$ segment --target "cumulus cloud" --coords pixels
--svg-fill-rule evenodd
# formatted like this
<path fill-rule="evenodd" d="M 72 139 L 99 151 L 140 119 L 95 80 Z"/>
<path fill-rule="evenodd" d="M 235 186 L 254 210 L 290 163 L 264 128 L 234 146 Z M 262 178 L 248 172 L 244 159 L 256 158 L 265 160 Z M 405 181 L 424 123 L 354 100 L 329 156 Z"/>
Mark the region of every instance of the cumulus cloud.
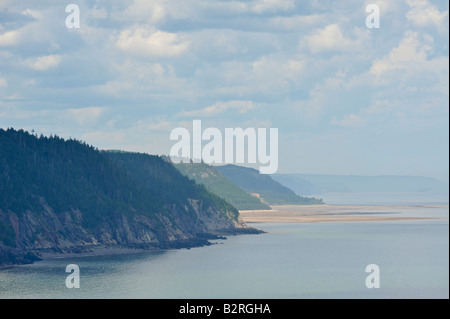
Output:
<path fill-rule="evenodd" d="M 258 0 L 253 3 L 251 7 L 251 11 L 258 13 L 263 13 L 269 11 L 269 12 L 284 11 L 291 9 L 293 9 L 295 6 L 294 0 Z"/>
<path fill-rule="evenodd" d="M 345 132 L 353 144 L 360 146 L 363 133 L 384 130 L 390 137 L 399 133 L 397 119 L 406 127 L 425 122 L 437 122 L 434 137 L 430 129 L 420 131 L 421 141 L 432 140 L 448 127 L 448 38 L 443 30 L 448 28 L 448 4 L 429 0 L 377 1 L 381 8 L 381 29 L 367 29 L 364 24 L 366 14 L 364 8 L 371 0 L 343 2 L 324 1 L 266 0 L 231 1 L 215 0 L 148 0 L 80 2 L 82 29 L 67 30 L 64 26 L 65 8 L 50 1 L 0 1 L 1 20 L 0 25 L 0 112 L 3 116 L 9 113 L 5 105 L 15 105 L 14 114 L 2 119 L 3 123 L 20 127 L 30 127 L 38 123 L 49 132 L 87 138 L 94 144 L 152 151 L 158 142 L 163 150 L 167 130 L 185 120 L 189 126 L 193 117 L 202 118 L 213 126 L 225 123 L 257 123 L 271 120 L 271 125 L 298 136 L 317 138 L 308 146 L 313 148 L 328 142 L 317 136 L 317 132 Z M 302 138 L 292 138 L 286 163 L 291 158 L 310 158 L 312 164 L 320 163 L 320 158 L 313 152 L 301 152 Z M 375 159 L 366 166 L 376 166 L 377 154 L 367 153 Z M 43 105 L 49 109 L 45 113 L 29 113 L 39 111 Z M 361 128 L 355 135 L 350 127 Z M 340 147 L 339 138 L 335 138 L 336 148 Z M 444 141 L 440 148 L 449 151 Z M 385 146 L 374 141 L 379 150 Z M 293 161 L 291 168 L 301 165 Z M 113 141 L 124 136 L 118 144 Z"/>
<path fill-rule="evenodd" d="M 144 27 L 138 27 L 134 29 L 126 29 L 119 34 L 116 44 L 121 50 L 141 56 L 157 56 L 161 57 L 174 56 L 178 56 L 186 52 L 189 46 L 189 42 L 181 38 L 178 34 L 166 32 L 158 30 L 154 31 Z"/>
<path fill-rule="evenodd" d="M 310 15 L 305 15 L 283 16 L 278 16 L 270 17 L 267 22 L 273 29 L 287 30 L 291 31 L 304 30 L 314 26 L 322 25 L 327 18 L 326 15 L 320 14 L 312 14 Z"/>
<path fill-rule="evenodd" d="M 0 35 L 0 47 L 5 46 L 11 46 L 15 45 L 19 42 L 21 35 L 19 31 L 17 30 L 13 30 L 11 31 L 7 31 L 1 34 Z"/>
<path fill-rule="evenodd" d="M 183 78 L 176 75 L 173 65 L 166 63 L 151 63 L 145 60 L 136 59 L 133 55 L 121 63 L 110 63 L 110 69 L 115 75 L 104 83 L 93 86 L 93 89 L 103 95 L 119 98 L 126 96 L 126 100 L 135 99 L 139 100 L 145 98 L 147 99 L 157 95 L 160 100 L 166 95 L 169 96 L 178 97 L 182 95 L 186 92 L 190 94 L 194 94 L 190 83 Z"/>
<path fill-rule="evenodd" d="M 39 71 L 44 71 L 58 66 L 62 58 L 58 55 L 49 55 L 47 56 L 43 56 L 35 58 L 26 59 L 23 63 L 26 66 L 34 70 Z"/>
<path fill-rule="evenodd" d="M 13 0 L 0 0 L 0 10 L 2 10 L 8 7 L 12 1 Z"/>
<path fill-rule="evenodd" d="M 94 19 L 106 19 L 108 16 L 109 15 L 106 9 L 104 8 L 99 8 L 95 7 L 90 10 L 87 11 L 87 14 Z"/>
<path fill-rule="evenodd" d="M 224 112 L 230 109 L 238 110 L 238 113 L 243 114 L 247 112 L 256 108 L 258 106 L 254 102 L 250 101 L 242 101 L 236 100 L 234 101 L 229 101 L 225 102 L 219 101 L 214 104 L 203 109 L 184 112 L 178 114 L 179 116 L 192 117 L 201 117 L 205 116 L 207 117 L 219 114 Z"/>
<path fill-rule="evenodd" d="M 129 21 L 144 21 L 148 23 L 155 23 L 163 20 L 167 13 L 167 1 L 155 0 L 134 0 L 125 10 L 115 14 L 114 17 L 115 19 Z"/>
<path fill-rule="evenodd" d="M 139 120 L 137 124 L 137 129 L 141 131 L 145 131 L 146 132 L 151 131 L 170 132 L 174 127 L 174 123 L 161 119 L 147 119 L 143 120 Z"/>
<path fill-rule="evenodd" d="M 294 59 L 278 58 L 263 56 L 263 57 L 252 63 L 252 69 L 254 73 L 257 78 L 263 78 L 268 81 L 269 77 L 284 78 L 289 78 L 293 80 L 297 79 L 301 75 L 304 70 L 305 65 L 305 61 L 301 59 Z"/>
<path fill-rule="evenodd" d="M 330 51 L 351 51 L 362 46 L 363 45 L 359 42 L 367 39 L 366 33 L 356 30 L 356 35 L 360 38 L 354 40 L 350 38 L 345 36 L 341 29 L 340 25 L 336 24 L 331 24 L 322 29 L 314 31 L 311 35 L 304 37 L 304 40 L 308 49 L 309 49 L 311 53 L 318 53 Z"/>
<path fill-rule="evenodd" d="M 382 80 L 390 82 L 399 79 L 392 76 L 393 72 L 397 72 L 397 76 L 402 75 L 399 71 L 404 73 L 407 77 L 403 78 L 403 81 L 411 81 L 415 79 L 423 79 L 423 86 L 428 86 L 435 83 L 437 79 L 446 83 L 449 81 L 444 79 L 448 77 L 448 57 L 438 56 L 433 57 L 433 50 L 432 46 L 433 39 L 425 37 L 422 41 L 418 32 L 410 32 L 408 31 L 397 46 L 392 49 L 386 56 L 375 60 L 370 68 L 369 73 L 375 75 L 378 81 Z M 426 75 L 431 76 L 432 74 L 433 81 L 425 81 Z"/>
<path fill-rule="evenodd" d="M 443 30 L 444 29 L 448 29 L 448 21 L 449 11 L 447 10 L 441 12 L 427 0 L 407 0 L 407 2 L 411 8 L 406 15 L 407 19 L 417 26 L 426 26 L 431 25 Z"/>
<path fill-rule="evenodd" d="M 382 58 L 375 61 L 370 68 L 370 72 L 375 75 L 379 76 L 386 72 L 390 70 L 397 69 L 401 69 L 410 68 L 412 63 L 422 62 L 426 60 L 427 54 L 424 47 L 420 47 L 419 44 L 416 33 L 409 33 L 400 43 L 396 48 L 392 49 L 390 53 L 386 56 Z"/>
<path fill-rule="evenodd" d="M 86 108 L 75 108 L 69 109 L 68 108 L 67 113 L 77 124 L 82 125 L 92 124 L 95 123 L 102 114 L 104 112 L 104 108 L 100 107 L 88 107 Z"/>
<path fill-rule="evenodd" d="M 34 19 L 38 19 L 36 20 L 43 19 L 45 17 L 43 13 L 37 10 L 27 9 L 22 12 L 23 16 L 24 15 L 32 17 Z"/>

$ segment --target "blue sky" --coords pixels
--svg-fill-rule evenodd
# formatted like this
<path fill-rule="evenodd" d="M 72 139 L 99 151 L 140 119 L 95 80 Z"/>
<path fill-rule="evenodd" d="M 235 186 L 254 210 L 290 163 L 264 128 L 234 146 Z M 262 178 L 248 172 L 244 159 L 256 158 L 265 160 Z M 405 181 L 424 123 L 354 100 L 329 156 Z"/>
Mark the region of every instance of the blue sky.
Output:
<path fill-rule="evenodd" d="M 169 139 L 170 131 L 177 127 L 192 128 L 192 120 L 201 118 L 203 127 L 279 128 L 279 172 L 380 175 L 387 174 L 432 176 L 448 181 L 449 151 L 449 14 L 447 1 L 410 0 L 402 1 L 323 1 L 263 0 L 241 1 L 196 0 L 74 1 L 0 1 L 0 127 L 11 127 L 81 139 L 101 149 L 111 148 L 167 155 L 174 142 Z M 81 20 L 80 29 L 67 29 L 65 6 L 74 2 L 80 7 Z M 380 6 L 380 29 L 367 29 L 365 7 L 372 2 Z"/>

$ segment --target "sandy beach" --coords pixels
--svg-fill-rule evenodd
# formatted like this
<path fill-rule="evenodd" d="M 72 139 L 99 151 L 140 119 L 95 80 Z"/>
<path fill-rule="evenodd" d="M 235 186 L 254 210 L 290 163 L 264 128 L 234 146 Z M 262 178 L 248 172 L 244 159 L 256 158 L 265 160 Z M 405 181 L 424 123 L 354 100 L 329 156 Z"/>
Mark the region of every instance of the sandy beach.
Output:
<path fill-rule="evenodd" d="M 370 221 L 410 220 L 419 219 L 434 219 L 431 217 L 421 217 L 401 216 L 398 211 L 401 210 L 409 210 L 413 211 L 418 209 L 429 208 L 444 208 L 449 206 L 382 206 L 330 205 L 285 205 L 281 206 L 272 206 L 272 210 L 244 210 L 240 211 L 241 218 L 247 223 L 305 223 L 328 222 Z"/>

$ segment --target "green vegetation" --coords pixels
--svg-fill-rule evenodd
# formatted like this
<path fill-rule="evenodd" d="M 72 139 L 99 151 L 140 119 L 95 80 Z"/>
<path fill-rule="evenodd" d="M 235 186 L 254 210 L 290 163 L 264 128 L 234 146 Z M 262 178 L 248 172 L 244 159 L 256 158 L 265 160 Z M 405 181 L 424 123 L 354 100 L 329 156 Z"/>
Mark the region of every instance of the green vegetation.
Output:
<path fill-rule="evenodd" d="M 179 163 L 174 166 L 184 175 L 196 181 L 197 183 L 205 185 L 206 188 L 213 193 L 223 198 L 239 210 L 272 209 L 268 205 L 262 202 L 257 198 L 251 195 L 233 183 L 227 178 L 216 168 L 210 165 L 203 163 Z"/>
<path fill-rule="evenodd" d="M 0 243 L 2 243 L 6 246 L 15 247 L 16 243 L 14 230 L 11 227 L 0 220 Z"/>
<path fill-rule="evenodd" d="M 202 199 L 204 207 L 217 207 L 223 212 L 228 212 L 230 218 L 236 221 L 238 220 L 238 213 L 235 207 L 215 194 L 207 190 L 204 185 L 196 183 L 179 172 L 172 164 L 160 157 L 146 154 L 111 151 L 106 151 L 107 156 L 128 172 L 130 176 L 148 191 L 154 194 L 158 194 L 159 200 L 164 203 L 169 203 L 173 205 L 185 206 L 187 198 L 194 199 Z"/>
<path fill-rule="evenodd" d="M 56 136 L 45 137 L 14 129 L 0 130 L 0 264 L 16 264 L 29 263 L 37 260 L 40 251 L 48 251 L 58 253 L 89 251 L 93 247 L 119 247 L 153 249 L 179 248 L 206 245 L 209 239 L 228 234 L 255 234 L 261 232 L 240 222 L 238 210 L 225 200 L 209 191 L 203 184 L 199 184 L 180 173 L 173 164 L 162 157 L 121 151 L 100 151 L 85 143 L 73 139 L 65 140 Z"/>
<path fill-rule="evenodd" d="M 170 215 L 169 207 L 190 207 L 189 199 L 201 200 L 203 209 L 217 209 L 237 220 L 238 212 L 233 206 L 181 174 L 169 163 L 157 156 L 119 152 L 101 152 L 91 146 L 76 140 L 65 140 L 57 136 L 39 137 L 24 131 L 11 129 L 6 130 L 0 129 L 0 210 L 16 212 L 19 216 L 28 210 L 38 215 L 44 211 L 43 201 L 57 213 L 79 210 L 83 213 L 83 227 L 93 229 L 104 223 L 110 223 L 119 215 L 132 216 L 137 214 L 153 218 L 156 225 L 160 222 L 154 215 Z M 9 237 L 2 236 L 2 240 L 8 240 Z"/>
<path fill-rule="evenodd" d="M 119 213 L 129 215 L 137 212 L 151 217 L 156 211 L 161 210 L 162 206 L 156 194 L 148 194 L 142 191 L 127 174 L 124 170 L 118 169 L 114 163 L 94 148 L 84 143 L 74 140 L 66 141 L 56 136 L 46 137 L 37 137 L 21 130 L 8 129 L 7 131 L 0 130 L 0 168 L 0 208 L 4 210 L 10 210 L 20 215 L 27 210 L 38 213 L 37 208 L 42 209 L 42 199 L 56 212 L 70 211 L 77 208 L 84 213 L 83 219 L 84 227 L 94 228 L 100 223 L 110 220 Z"/>
<path fill-rule="evenodd" d="M 322 199 L 311 198 L 299 196 L 290 189 L 275 181 L 268 175 L 261 174 L 255 169 L 232 165 L 217 166 L 217 169 L 226 177 L 234 183 L 249 193 L 257 193 L 266 202 L 271 205 L 282 205 L 286 204 L 297 205 L 304 205 L 323 204 Z"/>

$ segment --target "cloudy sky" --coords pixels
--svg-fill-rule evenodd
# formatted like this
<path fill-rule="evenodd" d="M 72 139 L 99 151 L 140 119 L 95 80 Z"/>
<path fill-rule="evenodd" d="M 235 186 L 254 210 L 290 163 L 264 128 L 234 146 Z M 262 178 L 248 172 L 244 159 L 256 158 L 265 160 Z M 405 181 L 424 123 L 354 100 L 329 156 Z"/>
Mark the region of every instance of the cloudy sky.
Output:
<path fill-rule="evenodd" d="M 334 1 L 254 0 L 248 1 L 198 0 L 70 1 L 51 0 L 29 1 L 0 0 L 0 128 L 11 127 L 81 139 L 101 149 L 120 149 L 167 155 L 174 142 L 169 139 L 171 130 L 177 127 L 191 128 L 193 119 L 201 119 L 203 127 L 279 128 L 279 172 L 375 175 L 392 174 L 432 176 L 448 181 L 449 149 L 449 12 L 447 1 L 410 0 L 400 1 Z M 71 3 L 79 5 L 81 20 L 79 29 L 67 29 L 65 7 Z M 366 5 L 374 3 L 380 6 L 380 28 L 366 28 Z"/>

